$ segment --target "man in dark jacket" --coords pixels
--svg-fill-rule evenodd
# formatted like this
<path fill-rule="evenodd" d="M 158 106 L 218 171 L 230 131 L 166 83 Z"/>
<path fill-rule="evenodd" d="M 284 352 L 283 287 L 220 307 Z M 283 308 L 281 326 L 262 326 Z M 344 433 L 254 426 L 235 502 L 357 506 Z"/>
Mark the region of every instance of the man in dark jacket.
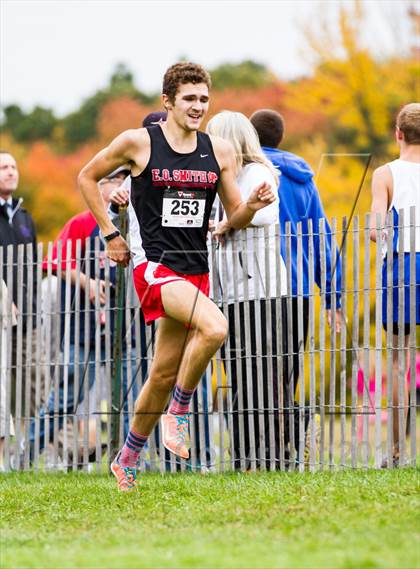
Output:
<path fill-rule="evenodd" d="M 309 220 L 312 220 L 312 228 L 314 252 L 313 264 L 315 284 L 321 289 L 322 280 L 321 269 L 321 256 L 319 226 L 320 220 L 325 220 L 325 259 L 326 263 L 325 292 L 327 319 L 330 324 L 332 319 L 331 309 L 335 307 L 335 332 L 341 332 L 342 318 L 340 307 L 341 287 L 341 264 L 337 251 L 335 255 L 336 261 L 332 262 L 331 231 L 318 191 L 313 180 L 313 172 L 304 159 L 292 153 L 284 151 L 278 148 L 283 139 L 284 131 L 284 118 L 274 110 L 264 109 L 255 112 L 250 118 L 251 122 L 256 130 L 264 152 L 281 174 L 279 190 L 279 216 L 281 235 L 286 236 L 286 224 L 290 222 L 290 232 L 292 300 L 291 298 L 292 314 L 291 318 L 293 341 L 292 349 L 293 357 L 291 369 L 289 358 L 284 357 L 284 367 L 285 387 L 289 386 L 293 380 L 293 391 L 297 386 L 299 375 L 299 351 L 303 351 L 308 333 L 309 305 L 309 297 L 312 292 L 309 288 Z M 299 339 L 298 312 L 298 222 L 302 223 L 302 282 L 303 310 L 301 314 L 303 338 Z M 282 257 L 287 265 L 287 239 L 283 237 L 280 244 Z M 283 333 L 285 353 L 290 353 L 288 342 L 287 324 Z M 295 430 L 295 443 L 297 447 L 299 429 L 296 423 Z M 285 434 L 288 439 L 288 425 L 285 421 Z M 305 431 L 309 417 L 305 413 Z M 290 389 L 286 396 L 293 398 L 293 394 Z M 298 414 L 294 413 L 295 423 Z M 284 306 L 287 311 L 285 298 Z"/>
<path fill-rule="evenodd" d="M 18 311 L 18 325 L 14 328 L 12 338 L 12 346 L 8 368 L 11 372 L 12 410 L 16 417 L 18 438 L 20 429 L 18 418 L 34 416 L 38 410 L 44 396 L 43 375 L 39 372 L 38 387 L 36 383 L 36 360 L 37 336 L 34 324 L 34 317 L 36 313 L 36 280 L 35 276 L 36 254 L 36 233 L 34 223 L 31 216 L 22 206 L 23 199 L 13 197 L 18 187 L 19 177 L 16 161 L 8 151 L 0 150 L 0 256 L 3 267 L 3 278 L 12 294 L 13 301 Z M 24 391 L 28 382 L 27 374 L 30 374 L 30 395 Z M 19 257 L 19 245 L 24 245 L 22 258 Z M 22 396 L 21 400 L 16 397 L 20 384 Z M 32 244 L 32 253 L 29 249 Z M 38 397 L 35 396 L 38 388 Z"/>

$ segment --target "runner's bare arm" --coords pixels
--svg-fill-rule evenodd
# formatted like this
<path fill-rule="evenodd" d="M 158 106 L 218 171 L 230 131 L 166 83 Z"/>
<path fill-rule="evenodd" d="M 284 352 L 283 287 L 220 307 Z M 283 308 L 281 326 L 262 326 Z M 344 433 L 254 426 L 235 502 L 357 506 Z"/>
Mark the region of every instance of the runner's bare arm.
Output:
<path fill-rule="evenodd" d="M 97 183 L 104 177 L 120 166 L 129 163 L 137 169 L 142 167 L 142 147 L 147 147 L 149 139 L 145 129 L 125 131 L 114 139 L 109 146 L 102 150 L 83 168 L 78 177 L 79 188 L 89 208 L 96 220 L 103 235 L 108 235 L 117 230 L 107 214 Z M 130 258 L 127 242 L 120 236 L 106 243 L 107 257 L 126 266 Z"/>
<path fill-rule="evenodd" d="M 275 196 L 269 184 L 265 182 L 258 185 L 249 196 L 246 202 L 242 201 L 239 188 L 236 179 L 236 166 L 233 146 L 228 142 L 217 137 L 211 137 L 217 160 L 221 169 L 221 179 L 218 188 L 219 195 L 226 213 L 229 227 L 235 229 L 240 229 L 250 224 L 255 213 L 266 206 L 275 201 Z"/>
<path fill-rule="evenodd" d="M 387 212 L 392 199 L 392 175 L 388 165 L 383 165 L 374 171 L 372 179 L 372 201 L 371 208 L 370 231 L 370 239 L 376 242 L 377 238 L 376 226 L 377 222 L 376 219 L 378 214 L 381 216 L 381 226 L 384 226 Z"/>

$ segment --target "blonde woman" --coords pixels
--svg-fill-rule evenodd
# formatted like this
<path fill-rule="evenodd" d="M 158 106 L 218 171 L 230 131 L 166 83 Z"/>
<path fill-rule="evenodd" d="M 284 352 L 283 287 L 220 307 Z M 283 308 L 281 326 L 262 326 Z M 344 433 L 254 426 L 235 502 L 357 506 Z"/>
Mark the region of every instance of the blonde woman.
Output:
<path fill-rule="evenodd" d="M 230 346 L 231 370 L 233 426 L 234 467 L 252 469 L 279 463 L 279 412 L 275 413 L 271 436 L 275 436 L 275 448 L 270 449 L 270 416 L 273 406 L 278 409 L 278 388 L 279 378 L 276 353 L 277 339 L 277 319 L 275 298 L 279 289 L 282 295 L 286 294 L 286 269 L 275 242 L 279 240 L 278 192 L 279 174 L 263 153 L 254 127 L 242 113 L 225 111 L 214 116 L 208 123 L 207 130 L 209 134 L 223 138 L 232 144 L 235 152 L 237 180 L 242 199 L 246 201 L 254 186 L 262 182 L 268 183 L 277 197 L 276 201 L 255 215 L 250 226 L 246 230 L 246 247 L 242 246 L 241 233 L 232 229 L 225 217 L 215 214 L 221 220 L 213 233 L 221 242 L 217 269 L 221 283 L 227 282 L 227 290 L 223 290 L 223 297 L 228 302 Z M 234 302 L 239 303 L 239 331 L 234 328 Z M 271 330 L 268 329 L 267 314 L 271 315 Z M 245 444 L 244 454 L 240 449 L 241 438 Z M 249 320 L 245 315 L 249 298 Z M 256 240 L 254 227 L 260 228 Z M 269 397 L 271 384 L 273 391 L 273 400 Z M 262 382 L 258 390 L 258 372 Z M 271 363 L 268 362 L 267 354 L 272 354 Z M 243 434 L 241 430 L 241 413 L 243 417 Z M 248 331 L 250 343 L 245 344 Z M 269 268 L 269 279 L 265 278 Z M 240 385 L 238 377 L 243 377 Z M 235 264 L 238 269 L 234 275 Z M 252 393 L 252 400 L 247 396 Z"/>

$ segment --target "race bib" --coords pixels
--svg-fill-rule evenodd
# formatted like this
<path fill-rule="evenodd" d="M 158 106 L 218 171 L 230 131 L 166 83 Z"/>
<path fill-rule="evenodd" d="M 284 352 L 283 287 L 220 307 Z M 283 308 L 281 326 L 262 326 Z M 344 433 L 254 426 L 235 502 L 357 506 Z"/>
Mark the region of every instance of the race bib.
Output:
<path fill-rule="evenodd" d="M 167 188 L 164 192 L 162 214 L 162 226 L 167 227 L 202 227 L 204 220 L 206 200 L 206 192 L 201 190 L 199 191 L 192 191 Z"/>

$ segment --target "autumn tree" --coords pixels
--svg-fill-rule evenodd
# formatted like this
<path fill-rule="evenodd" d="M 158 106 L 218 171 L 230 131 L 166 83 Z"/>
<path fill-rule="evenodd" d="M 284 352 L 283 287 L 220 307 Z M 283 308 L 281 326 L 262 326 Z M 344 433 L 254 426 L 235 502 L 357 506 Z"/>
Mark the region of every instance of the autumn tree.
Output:
<path fill-rule="evenodd" d="M 104 104 L 99 113 L 96 126 L 98 139 L 104 146 L 118 134 L 125 130 L 140 127 L 142 120 L 150 111 L 149 109 L 138 102 L 126 96 L 119 97 L 121 98 L 111 100 Z"/>
<path fill-rule="evenodd" d="M 272 84 L 255 88 L 231 88 L 220 91 L 214 91 L 211 96 L 211 106 L 204 127 L 212 116 L 224 110 L 230 110 L 240 112 L 249 117 L 255 111 L 262 108 L 269 108 L 281 113 L 286 122 L 286 133 L 284 146 L 290 149 L 298 143 L 302 138 L 307 139 L 312 137 L 315 132 L 318 136 L 322 131 L 325 120 L 321 113 L 314 111 L 310 113 L 303 109 L 296 109 L 288 102 L 289 85 L 277 79 Z"/>
<path fill-rule="evenodd" d="M 377 60 L 361 39 L 364 15 L 361 3 L 356 1 L 350 6 L 340 5 L 338 25 L 338 39 L 331 26 L 325 23 L 315 28 L 307 26 L 305 32 L 307 40 L 316 59 L 316 66 L 312 77 L 296 82 L 291 90 L 289 102 L 296 108 L 323 112 L 328 119 L 329 125 L 327 140 L 329 151 L 370 152 L 383 157 L 387 152 L 396 109 L 408 100 L 414 100 L 415 64 L 406 58 L 398 57 L 391 62 Z"/>

